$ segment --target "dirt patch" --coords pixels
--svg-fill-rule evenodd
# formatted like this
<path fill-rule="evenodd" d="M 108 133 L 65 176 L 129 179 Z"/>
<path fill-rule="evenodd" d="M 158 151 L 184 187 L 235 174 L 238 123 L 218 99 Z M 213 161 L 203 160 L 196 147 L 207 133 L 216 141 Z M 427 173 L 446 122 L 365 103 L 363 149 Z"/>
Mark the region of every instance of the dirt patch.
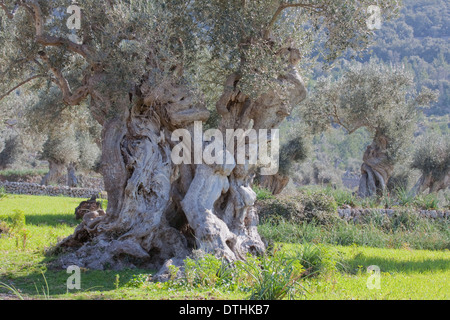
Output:
<path fill-rule="evenodd" d="M 22 300 L 19 297 L 13 294 L 8 294 L 0 293 L 0 301 L 3 300 Z M 23 300 L 37 300 L 35 299 L 34 299 L 22 296 Z"/>

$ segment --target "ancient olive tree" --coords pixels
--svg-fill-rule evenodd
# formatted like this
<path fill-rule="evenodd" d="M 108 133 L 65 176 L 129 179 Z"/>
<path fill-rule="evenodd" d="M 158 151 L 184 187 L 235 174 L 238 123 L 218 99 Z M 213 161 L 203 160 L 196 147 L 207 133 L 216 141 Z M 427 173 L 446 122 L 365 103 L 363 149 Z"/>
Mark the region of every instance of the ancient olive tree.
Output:
<path fill-rule="evenodd" d="M 403 68 L 386 66 L 371 59 L 370 63 L 364 64 L 356 63 L 348 67 L 344 74 L 336 80 L 331 77 L 319 79 L 310 98 L 304 105 L 304 116 L 319 132 L 334 124 L 340 125 L 350 134 L 364 126 L 373 136 L 372 144 L 368 145 L 364 154 L 359 187 L 359 196 L 364 197 L 383 194 L 387 183 L 394 169 L 394 165 L 404 153 L 409 141 L 412 139 L 418 115 L 420 111 L 419 107 L 426 107 L 431 100 L 435 99 L 435 93 L 425 89 L 419 94 L 414 94 L 412 87 L 413 79 Z"/>
<path fill-rule="evenodd" d="M 417 147 L 413 155 L 413 159 L 411 164 L 411 168 L 420 170 L 421 176 L 412 190 L 412 194 L 419 194 L 428 189 L 429 193 L 436 193 L 449 187 L 450 185 L 450 135 L 442 136 L 435 134 L 429 134 L 424 136 L 419 137 L 417 143 Z"/>
<path fill-rule="evenodd" d="M 322 56 L 332 61 L 348 48 L 360 50 L 367 46 L 373 32 L 367 25 L 369 1 L 327 0 L 298 2 L 273 0 L 192 1 L 176 0 L 133 1 L 119 0 L 100 1 L 84 0 L 79 30 L 68 35 L 67 25 L 77 27 L 77 16 L 66 14 L 67 1 L 13 0 L 0 0 L 2 19 L 0 61 L 1 91 L 10 92 L 6 86 L 38 81 L 59 88 L 61 100 L 68 106 L 77 106 L 88 98 L 91 115 L 102 127 L 102 172 L 108 197 L 107 215 L 85 220 L 58 246 L 69 251 L 61 260 L 62 265 L 73 264 L 99 269 L 135 266 L 158 267 L 170 259 L 176 264 L 196 247 L 230 260 L 244 259 L 247 253 L 263 252 L 266 248 L 257 231 L 258 216 L 253 205 L 256 197 L 251 187 L 251 173 L 257 166 L 238 162 L 231 150 L 223 150 L 226 156 L 231 154 L 233 161 L 222 164 L 199 162 L 175 164 L 171 157 L 173 148 L 180 143 L 171 136 L 178 128 L 193 138 L 197 122 L 206 122 L 210 113 L 202 98 L 209 95 L 205 82 L 220 82 L 215 109 L 218 115 L 218 130 L 275 129 L 306 96 L 305 85 L 300 73 L 318 53 L 311 52 L 312 42 L 323 40 Z M 183 143 L 194 145 L 192 156 L 197 156 L 213 142 L 192 141 L 183 138 Z M 395 1 L 378 1 L 382 14 L 391 15 Z M 205 63 L 211 68 L 197 68 Z"/>
<path fill-rule="evenodd" d="M 42 179 L 41 184 L 46 185 L 59 182 L 64 175 L 67 175 L 63 180 L 66 185 L 70 187 L 77 187 L 79 184 L 79 179 L 75 172 L 80 169 L 89 170 L 93 169 L 99 155 L 99 150 L 97 146 L 93 141 L 87 130 L 83 131 L 79 128 L 74 128 L 74 125 L 69 125 L 65 128 L 61 125 L 58 130 L 51 130 L 49 131 L 41 153 L 41 159 L 49 161 L 49 171 Z"/>

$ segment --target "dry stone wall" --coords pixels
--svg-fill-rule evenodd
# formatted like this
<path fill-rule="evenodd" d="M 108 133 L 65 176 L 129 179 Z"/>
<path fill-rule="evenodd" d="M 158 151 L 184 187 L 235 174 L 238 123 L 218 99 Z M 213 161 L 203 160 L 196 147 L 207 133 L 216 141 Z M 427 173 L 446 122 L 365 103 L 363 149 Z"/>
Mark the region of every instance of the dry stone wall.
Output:
<path fill-rule="evenodd" d="M 89 198 L 95 195 L 102 198 L 106 199 L 107 197 L 106 192 L 97 189 L 81 188 L 72 188 L 65 186 L 46 186 L 34 183 L 12 182 L 0 182 L 0 187 L 4 187 L 7 193 L 16 194 L 38 195 L 55 196 L 63 196 L 79 198 Z"/>
<path fill-rule="evenodd" d="M 0 187 L 4 187 L 7 193 L 16 194 L 38 195 L 57 196 L 63 196 L 81 198 L 89 198 L 95 195 L 104 199 L 108 199 L 106 192 L 98 189 L 86 188 L 72 188 L 65 186 L 46 186 L 34 183 L 12 182 L 0 182 Z M 365 215 L 376 213 L 386 215 L 390 217 L 394 215 L 396 211 L 393 209 L 359 209 L 349 208 L 347 209 L 338 209 L 338 213 L 341 218 L 347 220 L 352 220 L 356 221 Z M 419 214 L 425 217 L 434 219 L 443 218 L 450 219 L 450 210 L 420 210 Z"/>
<path fill-rule="evenodd" d="M 348 221 L 352 220 L 355 221 L 359 221 L 363 216 L 372 214 L 376 214 L 385 215 L 391 218 L 397 211 L 393 209 L 358 209 L 351 208 L 347 209 L 338 209 L 339 217 Z M 418 214 L 423 217 L 437 219 L 450 219 L 450 210 L 419 210 Z"/>

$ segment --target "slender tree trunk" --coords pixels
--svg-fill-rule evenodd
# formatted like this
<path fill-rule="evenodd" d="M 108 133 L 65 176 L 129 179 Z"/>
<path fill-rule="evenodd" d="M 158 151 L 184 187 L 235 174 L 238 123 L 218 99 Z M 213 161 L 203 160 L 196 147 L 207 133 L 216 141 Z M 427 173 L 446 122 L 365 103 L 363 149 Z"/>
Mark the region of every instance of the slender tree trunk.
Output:
<path fill-rule="evenodd" d="M 386 150 L 388 142 L 387 138 L 382 135 L 376 134 L 372 144 L 367 147 L 363 157 L 363 163 L 361 167 L 361 175 L 358 193 L 360 197 L 369 197 L 377 195 L 382 195 L 386 188 L 386 184 L 393 172 L 393 166 L 388 159 Z"/>
<path fill-rule="evenodd" d="M 67 185 L 70 187 L 77 187 L 79 182 L 77 177 L 76 174 L 75 164 L 74 163 L 70 163 L 67 167 Z"/>

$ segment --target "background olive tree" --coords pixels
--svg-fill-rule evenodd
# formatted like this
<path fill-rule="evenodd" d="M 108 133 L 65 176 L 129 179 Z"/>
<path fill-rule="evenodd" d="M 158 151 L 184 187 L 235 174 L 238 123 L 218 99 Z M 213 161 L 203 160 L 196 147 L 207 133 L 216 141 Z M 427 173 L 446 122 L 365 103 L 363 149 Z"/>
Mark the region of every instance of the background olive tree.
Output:
<path fill-rule="evenodd" d="M 350 134 L 362 127 L 366 128 L 372 135 L 372 142 L 366 149 L 364 154 L 358 193 L 362 197 L 382 195 L 386 188 L 387 183 L 393 172 L 394 166 L 406 153 L 411 151 L 410 143 L 412 139 L 420 111 L 419 107 L 426 107 L 432 100 L 436 99 L 436 93 L 426 89 L 418 94 L 414 92 L 412 76 L 401 67 L 388 66 L 372 59 L 368 64 L 355 63 L 349 66 L 342 76 L 335 80 L 332 76 L 322 78 L 318 80 L 312 93 L 302 107 L 302 113 L 307 123 L 317 131 L 325 130 L 332 125 L 338 125 L 342 127 Z"/>
<path fill-rule="evenodd" d="M 100 156 L 101 140 L 101 126 L 93 119 L 85 102 L 75 107 L 62 104 L 59 92 L 55 87 L 41 89 L 38 94 L 39 98 L 37 102 L 28 106 L 25 111 L 26 126 L 23 131 L 29 136 L 42 135 L 46 138 L 40 153 L 40 159 L 48 161 L 49 167 L 48 173 L 43 178 L 40 184 L 47 185 L 53 183 L 61 183 L 73 187 L 79 186 L 81 175 L 77 175 L 77 171 L 83 171 L 88 172 L 94 170 Z M 52 112 L 48 112 L 49 106 L 52 106 Z"/>
<path fill-rule="evenodd" d="M 287 132 L 283 132 L 280 141 L 281 144 L 279 154 L 278 172 L 273 175 L 261 175 L 258 171 L 255 178 L 255 182 L 275 195 L 280 194 L 288 184 L 297 166 L 307 159 L 311 148 L 311 136 L 309 128 L 302 124 L 300 119 L 295 119 L 295 127 Z"/>
<path fill-rule="evenodd" d="M 34 94 L 28 95 L 24 94 L 22 89 L 9 95 L 0 100 L 0 170 L 11 169 L 16 169 L 25 164 L 37 165 L 33 158 L 37 151 L 42 145 L 44 141 L 42 136 L 39 132 L 32 136 L 26 132 L 28 124 L 25 118 L 27 107 L 36 103 L 36 97 Z"/>
<path fill-rule="evenodd" d="M 443 136 L 435 134 L 427 134 L 418 138 L 417 146 L 413 154 L 411 168 L 417 169 L 421 172 L 421 176 L 412 190 L 412 194 L 420 194 L 428 189 L 429 193 L 436 193 L 449 187 L 450 185 L 450 135 Z"/>

